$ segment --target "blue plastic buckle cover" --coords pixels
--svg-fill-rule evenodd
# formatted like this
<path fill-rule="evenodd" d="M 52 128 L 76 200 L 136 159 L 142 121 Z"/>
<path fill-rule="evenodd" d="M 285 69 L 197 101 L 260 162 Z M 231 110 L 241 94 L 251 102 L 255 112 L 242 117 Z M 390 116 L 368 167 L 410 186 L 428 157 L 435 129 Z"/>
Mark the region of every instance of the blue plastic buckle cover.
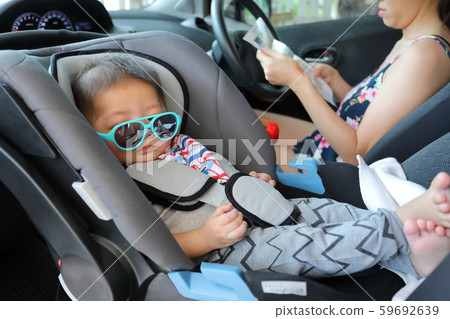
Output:
<path fill-rule="evenodd" d="M 293 187 L 306 190 L 318 194 L 323 194 L 325 191 L 321 178 L 317 172 L 318 164 L 318 160 L 313 158 L 303 158 L 305 159 L 296 158 L 289 163 L 287 166 L 303 170 L 308 172 L 303 174 L 297 173 L 284 173 L 282 169 L 277 164 L 276 170 L 277 176 L 279 181 L 283 184 Z"/>
<path fill-rule="evenodd" d="M 252 293 L 243 279 L 243 271 L 239 268 L 235 266 L 209 263 L 201 263 L 200 268 L 201 272 L 179 271 L 169 273 L 168 276 L 181 295 L 187 298 L 203 301 L 257 301 L 257 299 Z"/>

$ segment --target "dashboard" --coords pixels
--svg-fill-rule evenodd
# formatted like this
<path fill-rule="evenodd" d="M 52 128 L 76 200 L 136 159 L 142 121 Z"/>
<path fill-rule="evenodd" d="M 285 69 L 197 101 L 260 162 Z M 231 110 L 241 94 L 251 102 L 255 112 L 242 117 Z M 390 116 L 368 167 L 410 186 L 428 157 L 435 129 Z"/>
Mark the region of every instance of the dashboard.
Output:
<path fill-rule="evenodd" d="M 163 13 L 144 10 L 121 10 L 108 12 L 99 0 L 0 0 L 0 49 L 30 49 L 58 45 L 91 39 L 101 36 L 155 30 L 160 30 L 175 33 L 190 39 L 206 51 L 211 49 L 214 38 L 209 26 L 200 18 L 188 18 L 176 17 Z"/>
<path fill-rule="evenodd" d="M 103 33 L 109 32 L 113 27 L 112 21 L 108 13 L 100 2 L 91 0 L 79 0 L 75 1 L 71 0 L 11 0 L 0 5 L 0 33 L 25 31 L 30 30 L 50 30 L 63 29 L 71 31 L 83 31 Z"/>

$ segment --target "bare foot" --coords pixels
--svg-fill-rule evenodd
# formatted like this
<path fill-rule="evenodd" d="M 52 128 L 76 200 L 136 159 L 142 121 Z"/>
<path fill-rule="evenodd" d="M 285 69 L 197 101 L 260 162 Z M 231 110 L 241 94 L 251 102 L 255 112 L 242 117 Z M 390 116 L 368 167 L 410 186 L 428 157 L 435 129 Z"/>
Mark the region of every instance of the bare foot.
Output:
<path fill-rule="evenodd" d="M 441 236 L 445 236 L 450 237 L 450 228 L 444 228 L 446 227 L 436 225 L 433 221 L 426 220 L 428 221 L 420 220 L 418 220 L 419 229 L 420 228 L 424 228 L 428 231 L 430 232 L 434 232 L 438 235 Z"/>
<path fill-rule="evenodd" d="M 404 232 L 410 248 L 410 259 L 417 273 L 422 277 L 428 276 L 450 252 L 450 230 L 440 227 L 445 230 L 444 235 L 439 235 L 436 231 L 436 225 L 432 222 L 421 220 L 417 220 L 409 219 L 404 222 Z"/>
<path fill-rule="evenodd" d="M 444 172 L 440 172 L 433 180 L 429 188 L 426 192 L 398 209 L 396 213 L 399 218 L 403 223 L 409 219 L 422 219 L 434 222 L 437 225 L 450 228 L 450 190 L 448 189 L 450 185 L 450 175 Z"/>

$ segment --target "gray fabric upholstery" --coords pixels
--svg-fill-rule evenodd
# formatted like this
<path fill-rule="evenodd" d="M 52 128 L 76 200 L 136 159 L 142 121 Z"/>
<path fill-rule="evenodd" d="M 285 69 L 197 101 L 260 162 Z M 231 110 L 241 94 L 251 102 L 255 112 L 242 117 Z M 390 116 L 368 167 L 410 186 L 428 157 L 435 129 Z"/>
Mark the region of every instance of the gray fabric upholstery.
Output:
<path fill-rule="evenodd" d="M 287 224 L 291 224 L 295 220 L 291 216 L 294 211 L 294 203 L 284 198 L 281 193 L 265 181 L 246 175 L 242 175 L 233 181 L 226 184 L 227 196 L 229 200 L 233 203 L 235 207 L 242 207 L 244 215 L 248 217 L 245 212 L 247 212 L 268 224 L 277 226 L 282 224 L 287 221 Z"/>
<path fill-rule="evenodd" d="M 224 142 L 223 155 L 228 158 L 235 158 L 237 167 L 246 173 L 252 170 L 269 172 L 274 177 L 275 155 L 268 138 L 264 139 L 262 144 L 258 142 L 261 136 L 267 136 L 265 130 L 239 91 L 213 61 L 196 45 L 184 38 L 165 32 L 149 32 L 119 36 L 114 39 L 105 38 L 50 48 L 19 51 L 0 51 L 0 81 L 12 88 L 27 104 L 63 156 L 88 180 L 113 217 L 113 221 L 126 239 L 137 249 L 163 268 L 170 269 L 189 269 L 194 265 L 184 254 L 149 202 L 74 105 L 71 96 L 67 96 L 58 84 L 47 71 L 51 55 L 55 53 L 76 50 L 113 49 L 123 48 L 151 55 L 165 61 L 177 70 L 187 83 L 190 100 L 190 106 L 185 133 L 199 139 L 219 139 Z M 255 157 L 250 153 L 248 145 L 258 145 L 259 152 Z M 244 136 L 248 141 L 240 140 Z"/>
<path fill-rule="evenodd" d="M 245 99 L 234 85 L 213 61 L 196 45 L 187 39 L 171 33 L 158 31 L 118 36 L 113 39 L 109 38 L 99 39 L 57 47 L 22 51 L 27 54 L 38 57 L 47 57 L 54 53 L 74 50 L 121 49 L 132 50 L 154 56 L 168 63 L 177 70 L 187 85 L 190 99 L 188 116 L 184 133 L 194 137 L 200 141 L 215 139 L 223 141 L 223 151 L 219 150 L 227 159 L 232 159 L 232 163 L 242 172 L 263 171 L 275 177 L 275 154 L 269 138 L 264 128 Z M 208 148 L 215 150 L 215 144 L 206 142 Z M 252 146 L 259 151 L 256 155 L 251 152 Z M 44 60 L 39 59 L 48 68 Z M 260 137 L 266 137 L 262 141 Z"/>
<path fill-rule="evenodd" d="M 440 172 L 444 171 L 450 174 L 450 133 L 448 133 L 443 136 L 416 153 L 405 161 L 402 165 L 408 180 L 415 182 L 427 188 L 429 187 L 434 177 Z"/>
<path fill-rule="evenodd" d="M 402 162 L 412 155 L 443 135 L 450 131 L 450 82 L 447 85 L 414 111 L 408 115 L 383 136 L 369 151 L 364 158 L 368 165 L 380 159 L 388 157 L 395 157 L 398 161 Z"/>
<path fill-rule="evenodd" d="M 183 91 L 180 84 L 174 75 L 168 70 L 159 64 L 137 56 L 130 55 L 130 58 L 138 64 L 144 64 L 142 63 L 150 64 L 154 70 L 158 73 L 161 86 L 163 88 L 163 92 L 165 96 L 165 100 L 168 111 L 175 112 L 181 116 L 183 115 L 184 105 Z M 57 64 L 57 78 L 58 82 L 70 99 L 74 101 L 71 85 L 74 76 L 80 69 L 83 64 L 88 62 L 90 58 L 102 55 L 100 54 L 89 54 L 85 55 L 68 56 L 58 59 Z"/>
<path fill-rule="evenodd" d="M 258 145 L 259 137 L 267 135 L 259 121 L 252 125 L 257 118 L 243 97 L 220 69 L 196 45 L 181 37 L 163 32 L 149 32 L 116 37 L 113 41 L 109 37 L 86 42 L 29 51 L 0 51 L 0 82 L 9 86 L 24 100 L 61 153 L 90 183 L 113 216 L 114 223 L 130 244 L 161 266 L 171 270 L 192 268 L 193 264 L 183 253 L 180 248 L 148 201 L 77 109 L 71 100 L 47 72 L 51 54 L 71 50 L 116 49 L 122 47 L 152 55 L 168 62 L 175 67 L 187 83 L 190 97 L 190 114 L 193 118 L 188 118 L 185 133 L 200 139 L 218 138 L 224 141 L 223 155 L 228 158 L 236 158 L 235 164 L 242 171 L 247 172 L 251 170 L 264 171 L 274 176 L 275 156 L 267 138 L 262 144 L 257 157 L 250 154 L 248 145 Z M 249 144 L 241 140 L 242 136 L 249 139 Z M 232 147 L 236 140 L 236 148 Z"/>
<path fill-rule="evenodd" d="M 73 167 L 80 171 L 83 176 L 89 180 L 92 186 L 113 216 L 114 222 L 125 238 L 137 249 L 160 265 L 172 269 L 192 268 L 192 263 L 184 254 L 168 230 L 146 198 L 100 139 L 58 84 L 42 66 L 30 57 L 15 51 L 1 51 L 0 80 L 14 90 L 24 101 L 29 107 L 52 140 Z M 165 254 L 160 251 L 171 251 L 171 254 Z M 163 241 L 154 240 L 163 237 Z"/>
<path fill-rule="evenodd" d="M 190 197 L 200 192 L 207 181 L 210 177 L 200 171 L 191 169 L 191 167 L 174 162 L 166 161 L 152 161 L 154 162 L 140 163 L 135 163 L 127 167 L 126 171 L 133 179 L 155 188 L 165 193 L 172 194 L 179 197 Z"/>

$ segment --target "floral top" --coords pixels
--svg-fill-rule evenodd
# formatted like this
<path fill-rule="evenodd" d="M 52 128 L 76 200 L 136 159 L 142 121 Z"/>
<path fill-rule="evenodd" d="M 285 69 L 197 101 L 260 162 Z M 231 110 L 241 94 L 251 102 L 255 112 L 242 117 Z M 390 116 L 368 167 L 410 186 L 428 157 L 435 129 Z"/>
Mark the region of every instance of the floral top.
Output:
<path fill-rule="evenodd" d="M 337 110 L 337 114 L 349 125 L 356 130 L 360 123 L 367 108 L 374 98 L 381 85 L 383 76 L 386 71 L 400 56 L 410 45 L 426 37 L 435 39 L 446 51 L 447 55 L 450 57 L 449 51 L 446 45 L 438 37 L 430 35 L 425 35 L 414 40 L 410 43 L 386 66 L 377 73 L 378 69 L 348 92 Z M 298 154 L 297 156 L 301 158 L 309 157 L 313 157 L 327 161 L 343 161 L 340 157 L 330 146 L 324 137 L 317 130 L 293 147 L 294 152 Z"/>

